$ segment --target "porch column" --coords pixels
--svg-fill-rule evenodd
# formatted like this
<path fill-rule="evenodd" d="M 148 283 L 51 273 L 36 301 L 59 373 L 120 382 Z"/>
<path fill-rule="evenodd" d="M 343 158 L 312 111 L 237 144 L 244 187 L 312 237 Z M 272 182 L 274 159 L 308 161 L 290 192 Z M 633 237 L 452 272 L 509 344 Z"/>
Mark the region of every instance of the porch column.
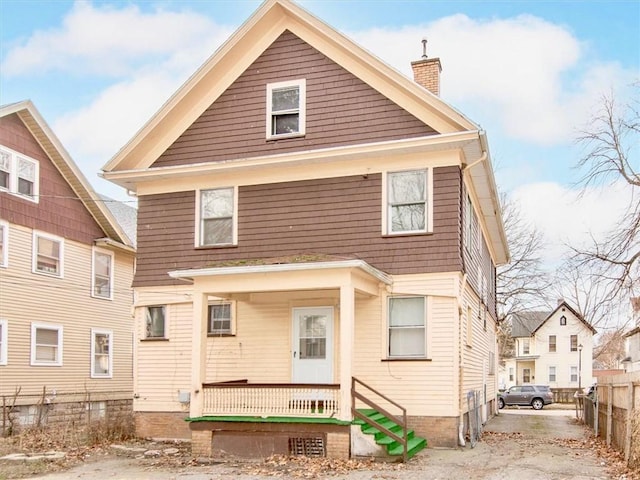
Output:
<path fill-rule="evenodd" d="M 205 380 L 206 370 L 206 343 L 207 337 L 206 333 L 207 317 L 207 296 L 200 292 L 194 289 L 193 298 L 192 344 L 191 382 L 190 417 L 199 417 L 203 415 L 204 397 L 202 385 Z"/>
<path fill-rule="evenodd" d="M 355 324 L 355 291 L 352 283 L 340 286 L 340 395 L 340 402 L 341 407 L 339 415 L 339 420 L 352 421 L 351 410 L 351 381 L 353 373 L 353 356 Z"/>

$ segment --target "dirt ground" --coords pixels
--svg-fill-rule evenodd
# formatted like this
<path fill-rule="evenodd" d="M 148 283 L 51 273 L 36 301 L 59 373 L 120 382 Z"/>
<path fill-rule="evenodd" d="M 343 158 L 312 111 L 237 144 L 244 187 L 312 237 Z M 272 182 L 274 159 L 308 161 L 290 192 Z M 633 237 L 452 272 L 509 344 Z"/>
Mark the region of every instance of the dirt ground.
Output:
<path fill-rule="evenodd" d="M 453 449 L 426 449 L 406 464 L 384 464 L 365 461 L 334 461 L 322 458 L 315 459 L 274 457 L 266 460 L 251 461 L 226 458 L 203 464 L 190 457 L 188 444 L 141 442 L 68 452 L 66 460 L 11 461 L 0 460 L 0 479 L 28 478 L 40 480 L 214 480 L 233 478 L 239 480 L 262 480 L 280 478 L 365 480 L 474 479 L 558 480 L 563 479 L 593 480 L 597 479 L 640 480 L 640 472 L 629 472 L 623 468 L 620 457 L 591 437 L 587 429 L 576 422 L 571 411 L 506 409 L 487 423 L 481 440 L 473 449 L 469 446 Z M 0 444 L 0 457 L 7 451 Z"/>

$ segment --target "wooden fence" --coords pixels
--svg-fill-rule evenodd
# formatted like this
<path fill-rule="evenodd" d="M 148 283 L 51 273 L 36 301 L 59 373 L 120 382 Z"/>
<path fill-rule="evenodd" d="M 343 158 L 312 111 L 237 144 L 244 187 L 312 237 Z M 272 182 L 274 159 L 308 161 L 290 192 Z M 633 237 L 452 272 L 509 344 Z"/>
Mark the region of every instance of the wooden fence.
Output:
<path fill-rule="evenodd" d="M 640 372 L 633 372 L 624 374 L 598 378 L 597 395 L 592 401 L 588 396 L 584 400 L 584 421 L 593 428 L 596 435 L 606 440 L 607 445 L 611 446 L 617 450 L 624 453 L 624 458 L 629 466 L 635 468 L 640 467 Z"/>

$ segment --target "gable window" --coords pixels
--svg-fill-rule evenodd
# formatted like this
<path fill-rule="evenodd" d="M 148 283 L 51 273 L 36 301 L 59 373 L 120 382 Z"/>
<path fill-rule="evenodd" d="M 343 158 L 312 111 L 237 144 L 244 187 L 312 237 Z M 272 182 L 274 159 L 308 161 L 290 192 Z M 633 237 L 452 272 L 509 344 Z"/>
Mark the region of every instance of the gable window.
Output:
<path fill-rule="evenodd" d="M 550 353 L 555 353 L 556 351 L 556 335 L 549 335 L 549 339 L 548 348 Z"/>
<path fill-rule="evenodd" d="M 145 338 L 159 338 L 161 339 L 166 338 L 166 306 L 150 306 L 145 308 Z"/>
<path fill-rule="evenodd" d="M 562 326 L 566 326 L 566 320 L 567 322 L 566 315 L 565 317 L 564 315 L 560 317 L 560 325 Z"/>
<path fill-rule="evenodd" d="M 212 304 L 208 305 L 208 326 L 207 333 L 211 335 L 232 335 L 232 305 L 229 303 L 220 303 L 218 304 Z"/>
<path fill-rule="evenodd" d="M 7 222 L 0 221 L 0 267 L 8 267 L 8 238 L 9 228 Z"/>
<path fill-rule="evenodd" d="M 38 366 L 62 366 L 62 361 L 63 331 L 63 327 L 58 325 L 53 325 L 32 323 L 31 328 L 31 365 Z"/>
<path fill-rule="evenodd" d="M 91 378 L 112 378 L 112 364 L 113 360 L 112 355 L 112 331 L 95 330 L 91 329 Z"/>
<path fill-rule="evenodd" d="M 92 271 L 92 296 L 97 298 L 112 299 L 113 291 L 112 287 L 113 283 L 113 254 L 110 252 L 98 250 L 94 248 L 93 252 Z"/>
<path fill-rule="evenodd" d="M 530 354 L 530 339 L 526 338 L 524 338 L 523 341 L 523 354 Z"/>
<path fill-rule="evenodd" d="M 297 80 L 267 84 L 267 117 L 266 121 L 267 127 L 267 139 L 291 136 L 305 135 L 306 97 L 306 79 Z"/>
<path fill-rule="evenodd" d="M 428 232 L 428 205 L 427 170 L 411 170 L 413 171 L 391 172 L 387 174 L 387 234 L 393 234 Z"/>
<path fill-rule="evenodd" d="M 0 146 L 0 189 L 5 190 L 11 193 L 25 197 L 33 201 L 37 201 L 39 186 L 39 164 L 37 161 L 3 146 Z"/>
<path fill-rule="evenodd" d="M 549 366 L 548 380 L 551 384 L 551 382 L 556 382 L 556 367 L 554 366 Z"/>
<path fill-rule="evenodd" d="M 570 381 L 573 382 L 577 382 L 578 380 L 578 368 L 575 366 L 571 366 L 570 369 Z"/>
<path fill-rule="evenodd" d="M 235 243 L 235 219 L 236 201 L 235 188 L 231 187 L 200 191 L 200 221 L 199 246 L 231 245 Z"/>
<path fill-rule="evenodd" d="M 0 318 L 0 365 L 7 365 L 7 360 L 8 330 L 7 321 Z"/>
<path fill-rule="evenodd" d="M 42 273 L 60 277 L 63 277 L 63 258 L 64 242 L 62 238 L 44 234 L 34 231 L 33 236 L 33 273 Z"/>
<path fill-rule="evenodd" d="M 388 346 L 389 357 L 426 357 L 426 297 L 390 297 L 388 301 Z"/>
<path fill-rule="evenodd" d="M 570 338 L 570 351 L 573 352 L 578 351 L 578 336 L 576 335 L 571 335 Z"/>

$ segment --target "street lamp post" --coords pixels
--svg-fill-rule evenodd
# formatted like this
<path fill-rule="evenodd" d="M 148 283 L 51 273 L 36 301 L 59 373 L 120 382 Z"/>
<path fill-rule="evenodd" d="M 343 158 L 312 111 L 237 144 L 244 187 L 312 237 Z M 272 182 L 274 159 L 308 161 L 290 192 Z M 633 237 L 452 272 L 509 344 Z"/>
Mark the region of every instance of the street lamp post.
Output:
<path fill-rule="evenodd" d="M 582 344 L 579 344 L 578 347 L 579 356 L 578 375 L 578 392 L 579 394 L 582 393 L 581 390 L 581 356 L 582 348 L 583 348 Z"/>

